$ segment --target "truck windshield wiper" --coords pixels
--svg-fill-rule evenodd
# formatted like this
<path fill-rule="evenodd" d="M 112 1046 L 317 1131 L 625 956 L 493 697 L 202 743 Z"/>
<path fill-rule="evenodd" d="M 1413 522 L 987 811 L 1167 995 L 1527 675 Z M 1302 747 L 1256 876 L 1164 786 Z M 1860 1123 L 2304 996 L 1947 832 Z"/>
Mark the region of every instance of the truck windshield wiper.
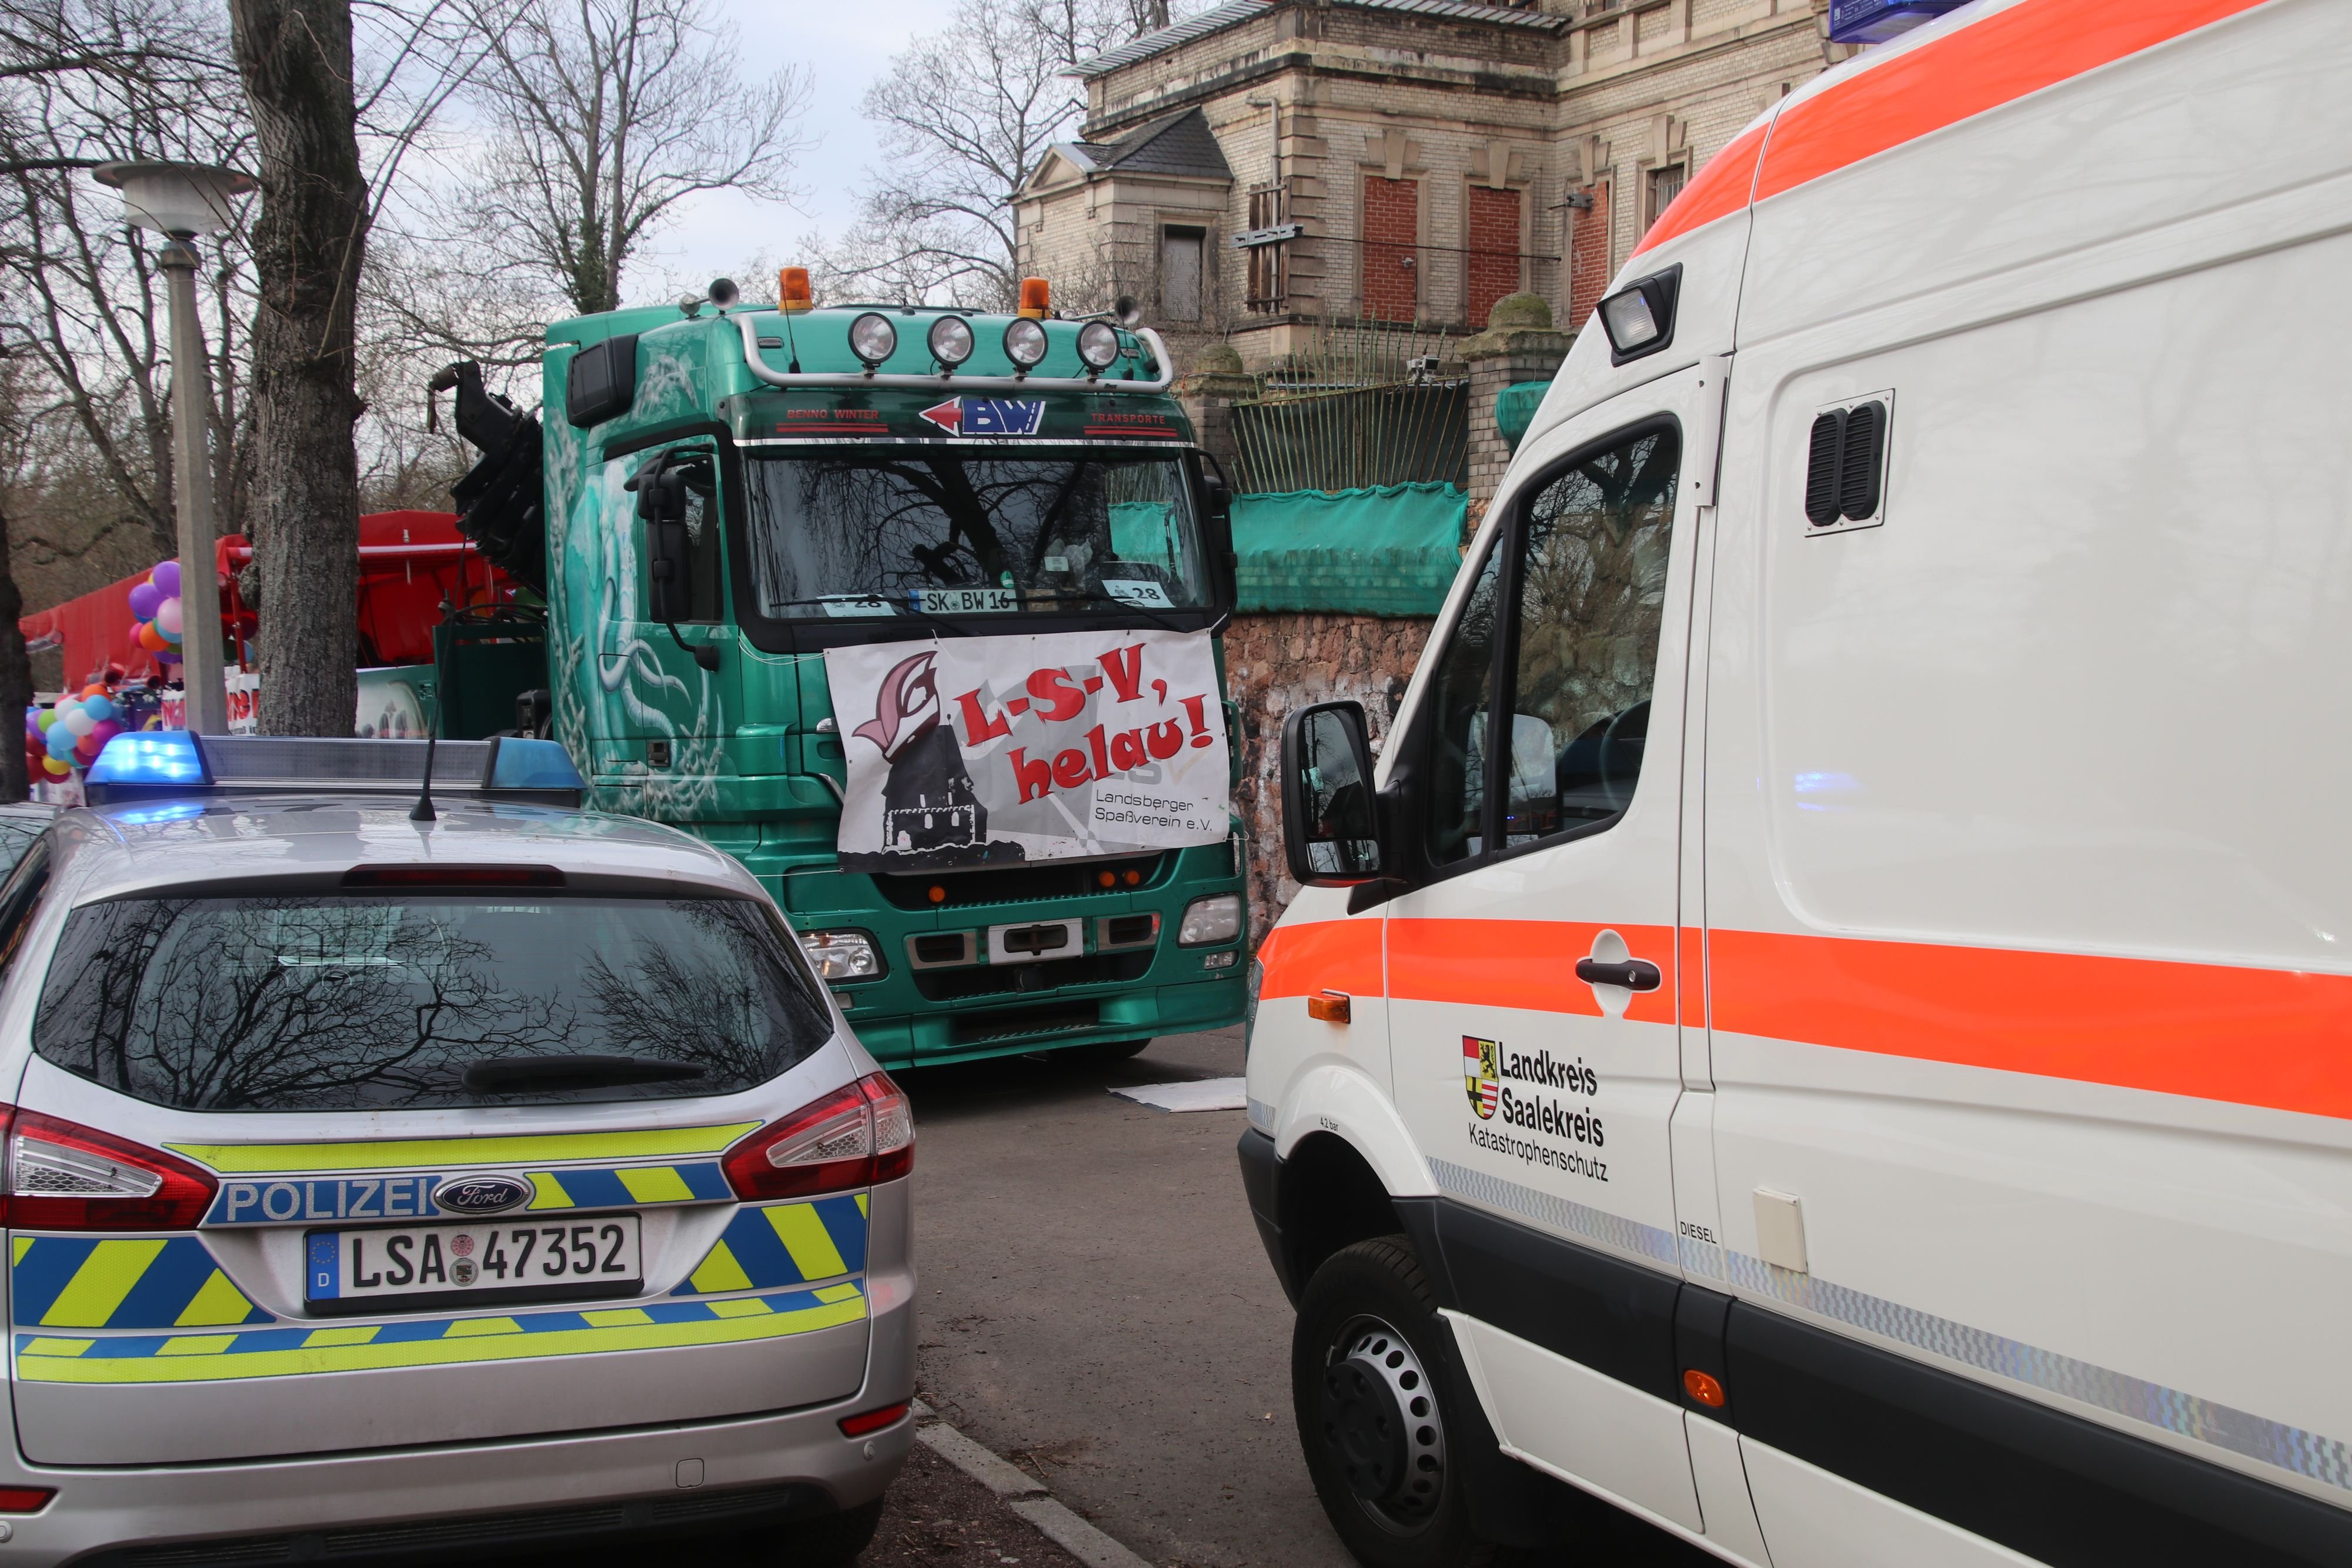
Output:
<path fill-rule="evenodd" d="M 524 1092 L 542 1092 L 695 1080 L 707 1076 L 708 1068 L 697 1063 L 625 1055 L 561 1054 L 487 1059 L 470 1063 L 462 1073 L 462 1085 L 467 1092 L 488 1094 Z"/>

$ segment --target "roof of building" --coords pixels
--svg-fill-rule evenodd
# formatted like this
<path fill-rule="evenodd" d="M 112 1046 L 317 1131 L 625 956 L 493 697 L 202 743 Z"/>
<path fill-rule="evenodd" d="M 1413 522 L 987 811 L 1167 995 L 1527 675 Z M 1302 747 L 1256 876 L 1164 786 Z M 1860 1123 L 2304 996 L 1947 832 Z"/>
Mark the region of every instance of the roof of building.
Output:
<path fill-rule="evenodd" d="M 1191 41 L 1241 25 L 1264 14 L 1280 0 L 1227 0 L 1171 26 L 1144 36 L 1073 67 L 1068 74 L 1088 80 L 1159 55 Z M 1561 14 L 1469 3 L 1465 0 L 1325 0 L 1326 4 L 1351 9 L 1416 14 L 1444 20 L 1469 21 L 1555 32 L 1566 27 L 1572 18 Z"/>
<path fill-rule="evenodd" d="M 1108 142 L 1074 142 L 1055 144 L 1057 150 L 1088 172 L 1117 172 L 1191 176 L 1230 181 L 1232 172 L 1202 110 L 1196 108 L 1161 117 Z"/>

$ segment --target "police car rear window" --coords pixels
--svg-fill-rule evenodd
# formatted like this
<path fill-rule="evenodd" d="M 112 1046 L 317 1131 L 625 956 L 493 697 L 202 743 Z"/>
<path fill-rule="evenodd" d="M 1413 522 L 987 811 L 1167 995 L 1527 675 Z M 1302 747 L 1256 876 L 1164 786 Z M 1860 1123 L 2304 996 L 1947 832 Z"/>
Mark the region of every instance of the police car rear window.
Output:
<path fill-rule="evenodd" d="M 829 1037 L 830 1018 L 764 909 L 744 899 L 514 895 L 139 897 L 87 905 L 71 914 L 46 979 L 32 1037 L 37 1052 L 58 1067 L 153 1104 L 197 1112 L 319 1112 L 659 1099 L 734 1093 L 774 1077 L 808 1056 Z"/>

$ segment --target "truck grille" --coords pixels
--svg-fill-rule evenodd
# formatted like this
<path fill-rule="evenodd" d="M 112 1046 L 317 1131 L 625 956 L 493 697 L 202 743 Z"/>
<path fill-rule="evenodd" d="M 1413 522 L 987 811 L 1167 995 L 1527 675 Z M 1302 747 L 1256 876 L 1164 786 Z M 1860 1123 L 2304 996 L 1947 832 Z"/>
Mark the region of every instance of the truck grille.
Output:
<path fill-rule="evenodd" d="M 1099 1024 L 1099 1009 L 1090 1001 L 1043 1009 L 1028 1009 L 961 1017 L 953 1019 L 953 1040 L 959 1046 L 973 1046 L 1094 1030 Z"/>
<path fill-rule="evenodd" d="M 1141 978 L 1150 969 L 1152 953 L 1144 951 L 1026 963 L 912 971 L 911 977 L 918 990 L 928 1001 L 943 1002 L 1052 990 L 1073 986 L 1120 983 Z"/>

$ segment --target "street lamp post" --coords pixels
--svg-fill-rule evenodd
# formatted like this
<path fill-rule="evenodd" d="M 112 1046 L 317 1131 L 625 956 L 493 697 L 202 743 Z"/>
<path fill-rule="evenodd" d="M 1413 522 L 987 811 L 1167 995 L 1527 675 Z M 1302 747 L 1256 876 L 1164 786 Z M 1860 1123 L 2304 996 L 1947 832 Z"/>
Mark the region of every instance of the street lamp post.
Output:
<path fill-rule="evenodd" d="M 220 232 L 233 224 L 232 200 L 256 189 L 252 177 L 236 171 L 193 164 L 120 162 L 99 165 L 92 176 L 122 193 L 128 222 L 167 235 L 170 242 L 157 258 L 166 275 L 173 378 L 173 457 L 183 617 L 182 665 L 186 726 L 191 732 L 218 734 L 227 731 L 223 650 L 216 581 L 215 499 L 207 427 L 211 398 L 207 358 L 194 285 L 199 257 L 193 242 L 198 235 Z"/>

